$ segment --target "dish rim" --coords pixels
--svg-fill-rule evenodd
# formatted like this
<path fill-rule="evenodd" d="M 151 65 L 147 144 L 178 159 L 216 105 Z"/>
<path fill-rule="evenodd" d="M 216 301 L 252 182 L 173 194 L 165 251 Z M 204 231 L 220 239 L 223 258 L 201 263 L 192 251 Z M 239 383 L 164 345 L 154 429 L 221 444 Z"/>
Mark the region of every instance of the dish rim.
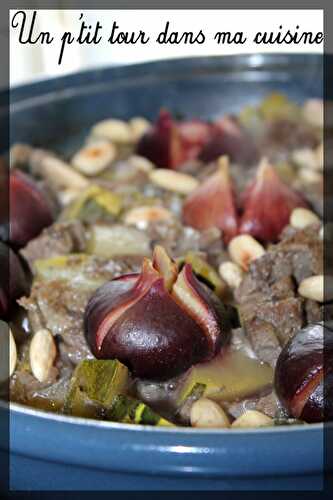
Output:
<path fill-rule="evenodd" d="M 156 81 L 168 77 L 179 78 L 187 75 L 186 66 L 190 67 L 195 76 L 218 72 L 228 69 L 231 73 L 236 70 L 249 71 L 249 70 L 262 71 L 275 68 L 291 67 L 295 69 L 300 66 L 307 72 L 310 58 L 313 65 L 319 65 L 324 71 L 324 54 L 312 52 L 299 53 L 295 52 L 286 53 L 278 52 L 265 53 L 261 52 L 255 53 L 251 52 L 234 54 L 181 57 L 158 59 L 136 63 L 129 63 L 113 66 L 105 65 L 88 68 L 62 75 L 56 75 L 49 78 L 42 78 L 9 87 L 10 112 L 21 111 L 26 106 L 21 107 L 19 102 L 23 102 L 29 107 L 30 103 L 36 104 L 48 97 L 62 91 L 69 92 L 74 82 L 79 85 L 76 88 L 76 95 L 82 92 L 85 87 L 102 86 L 111 82 L 107 81 L 101 82 L 96 76 L 113 74 L 112 78 L 119 84 L 118 80 L 128 80 L 132 75 L 140 79 L 147 78 Z M 25 92 L 31 94 L 36 88 L 41 89 L 42 94 L 32 96 L 24 97 Z M 160 74 L 149 74 L 147 69 L 157 66 Z M 0 90 L 0 98 L 8 95 L 8 91 Z M 62 83 L 71 82 L 68 87 L 63 88 Z M 192 66 L 200 60 L 201 65 L 195 68 Z M 60 85 L 54 89 L 50 87 Z M 139 71 L 139 76 L 135 73 Z"/>

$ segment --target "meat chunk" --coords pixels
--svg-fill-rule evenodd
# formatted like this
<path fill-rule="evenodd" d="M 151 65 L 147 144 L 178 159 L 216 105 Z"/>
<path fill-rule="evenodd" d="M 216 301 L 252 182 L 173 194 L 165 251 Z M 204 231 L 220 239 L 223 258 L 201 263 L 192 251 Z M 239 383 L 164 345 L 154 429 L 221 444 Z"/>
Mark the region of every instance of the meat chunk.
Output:
<path fill-rule="evenodd" d="M 220 254 L 223 248 L 221 237 L 221 231 L 215 227 L 201 232 L 189 226 L 184 226 L 178 220 L 151 222 L 145 231 L 151 241 L 153 246 L 157 244 L 162 245 L 173 258 L 177 258 L 185 255 L 188 251 L 197 252 L 204 252 L 208 257 L 213 258 L 216 254 Z"/>
<path fill-rule="evenodd" d="M 28 262 L 32 270 L 34 261 L 38 259 L 42 259 L 54 257 L 60 255 L 67 255 L 71 253 L 82 252 L 84 251 L 86 244 L 85 229 L 81 222 L 76 220 L 69 222 L 64 222 L 56 223 L 44 230 L 41 235 L 29 242 L 25 248 L 21 250 L 21 254 Z"/>
<path fill-rule="evenodd" d="M 89 349 L 83 334 L 83 316 L 86 305 L 92 292 L 88 289 L 75 289 L 68 283 L 62 281 L 38 282 L 33 286 L 30 297 L 21 299 L 20 304 L 27 309 L 30 324 L 33 331 L 36 332 L 42 328 L 46 328 L 51 331 L 54 336 L 60 337 L 59 348 L 61 353 L 71 360 L 74 365 L 81 361 L 81 360 L 91 356 Z"/>
<path fill-rule="evenodd" d="M 300 282 L 310 276 L 323 273 L 323 244 L 319 237 L 318 227 L 310 227 L 300 231 L 289 227 L 283 233 L 281 242 L 276 245 L 272 245 L 263 256 L 252 263 L 248 273 L 237 290 L 235 294 L 242 325 L 250 339 L 254 350 L 260 359 L 269 363 L 274 366 L 282 347 L 297 331 L 310 322 L 320 320 L 322 316 L 322 307 L 313 301 L 306 300 L 298 295 L 297 290 Z"/>
<path fill-rule="evenodd" d="M 318 303 L 314 301 L 309 299 L 310 300 L 306 300 L 304 305 L 307 323 L 316 323 L 320 322 L 324 320 L 324 311 L 322 306 Z"/>
<path fill-rule="evenodd" d="M 291 263 L 294 277 L 296 278 L 297 283 L 299 283 L 304 279 L 312 275 L 323 274 L 324 259 L 323 254 L 323 241 L 320 239 L 319 234 L 320 224 L 315 224 L 302 230 L 298 230 L 289 226 L 284 230 L 281 236 L 281 241 L 275 248 L 283 253 L 281 254 L 289 260 L 291 259 Z"/>
<path fill-rule="evenodd" d="M 59 341 L 59 348 L 61 356 L 64 360 L 69 361 L 75 365 L 84 359 L 92 357 L 83 333 L 83 319 L 85 308 L 90 297 L 96 288 L 105 282 L 123 274 L 135 272 L 139 270 L 142 259 L 132 258 L 108 260 L 91 257 L 90 262 L 85 268 L 81 269 L 82 278 L 78 284 L 64 279 L 40 280 L 34 282 L 29 298 L 23 298 L 19 302 L 28 312 L 29 321 L 33 332 L 46 327 Z M 86 273 L 86 285 L 84 279 L 84 273 Z"/>
<path fill-rule="evenodd" d="M 242 319 L 243 324 L 250 339 L 253 348 L 258 357 L 263 361 L 268 363 L 272 366 L 275 366 L 276 361 L 281 351 L 280 343 L 276 335 L 274 327 L 267 322 L 257 319 Z"/>
<path fill-rule="evenodd" d="M 280 411 L 280 405 L 277 397 L 274 391 L 267 395 L 262 397 L 256 402 L 255 409 L 271 417 L 272 418 L 276 417 Z"/>
<path fill-rule="evenodd" d="M 224 405 L 227 412 L 235 419 L 242 415 L 245 412 L 249 410 L 256 410 L 261 412 L 272 418 L 279 416 L 281 411 L 279 402 L 275 394 L 275 392 L 270 389 L 269 392 L 261 396 L 225 404 Z"/>

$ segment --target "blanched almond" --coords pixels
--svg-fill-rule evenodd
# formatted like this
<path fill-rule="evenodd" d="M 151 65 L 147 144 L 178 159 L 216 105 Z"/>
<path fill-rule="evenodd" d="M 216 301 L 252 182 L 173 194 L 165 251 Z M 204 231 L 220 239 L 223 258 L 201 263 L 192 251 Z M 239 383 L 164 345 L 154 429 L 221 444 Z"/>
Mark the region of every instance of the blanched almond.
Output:
<path fill-rule="evenodd" d="M 43 382 L 47 380 L 50 370 L 54 363 L 57 353 L 56 345 L 53 337 L 50 331 L 46 329 L 41 329 L 35 333 L 31 341 L 29 353 L 31 369 L 34 376 L 38 381 Z"/>
<path fill-rule="evenodd" d="M 320 220 L 318 216 L 313 212 L 307 209 L 303 208 L 300 207 L 293 210 L 290 217 L 290 222 L 291 226 L 298 229 L 302 229 L 308 226 L 313 224 L 320 223 Z"/>
<path fill-rule="evenodd" d="M 299 178 L 306 184 L 314 184 L 321 183 L 323 180 L 323 174 L 318 171 L 309 169 L 307 168 L 301 168 L 298 172 Z"/>
<path fill-rule="evenodd" d="M 116 148 L 111 142 L 101 142 L 91 145 L 85 146 L 76 153 L 72 159 L 73 166 L 82 173 L 87 176 L 94 176 L 99 174 L 109 166 L 116 157 Z"/>
<path fill-rule="evenodd" d="M 155 167 L 153 163 L 149 160 L 141 156 L 137 155 L 131 155 L 133 156 L 129 157 L 128 162 L 129 163 L 135 168 L 144 172 L 147 173 L 151 172 Z"/>
<path fill-rule="evenodd" d="M 158 221 L 169 220 L 173 219 L 173 214 L 168 210 L 162 207 L 156 206 L 142 206 L 131 209 L 127 212 L 124 217 L 124 223 L 131 225 L 135 225 L 139 227 L 146 227 L 149 223 Z"/>
<path fill-rule="evenodd" d="M 298 289 L 298 293 L 303 297 L 309 299 L 322 303 L 326 300 L 326 301 L 332 299 L 332 287 L 326 287 L 326 291 L 324 285 L 324 275 L 317 275 L 306 278 L 300 284 Z M 329 277 L 326 277 L 326 286 L 328 284 Z"/>
<path fill-rule="evenodd" d="M 303 109 L 303 115 L 306 121 L 310 124 L 315 127 L 324 127 L 324 105 L 322 99 L 310 99 L 305 102 Z"/>
<path fill-rule="evenodd" d="M 191 408 L 190 418 L 192 427 L 205 428 L 226 428 L 230 427 L 230 423 L 228 418 L 226 414 L 222 408 L 215 402 L 206 398 L 201 398 L 194 403 Z"/>
<path fill-rule="evenodd" d="M 316 170 L 320 169 L 318 158 L 316 151 L 309 148 L 302 148 L 304 149 L 299 149 L 294 151 L 292 155 L 292 158 L 296 165 L 300 167 L 307 168 L 314 170 Z"/>
<path fill-rule="evenodd" d="M 29 167 L 31 174 L 44 179 L 57 190 L 69 189 L 78 190 L 78 191 L 84 189 L 89 186 L 89 181 L 66 162 L 55 156 L 47 150 L 36 148 L 22 144 L 18 144 L 11 149 L 11 161 L 13 161 L 13 165 L 19 165 L 23 164 Z"/>
<path fill-rule="evenodd" d="M 52 156 L 45 155 L 40 160 L 40 165 L 39 170 L 41 175 L 47 179 L 56 189 L 66 189 L 81 190 L 87 188 L 89 185 L 89 181 L 83 176 L 68 164 L 60 159 Z M 36 150 L 36 157 L 39 152 L 40 151 Z"/>
<path fill-rule="evenodd" d="M 231 241 L 228 248 L 229 253 L 232 260 L 237 264 L 244 270 L 247 271 L 249 267 L 250 262 L 264 255 L 265 251 L 264 247 L 256 240 L 252 236 L 245 234 L 234 237 Z"/>
<path fill-rule="evenodd" d="M 254 410 L 247 410 L 232 423 L 231 426 L 233 428 L 254 428 L 265 427 L 274 425 L 273 419 L 261 412 Z"/>
<path fill-rule="evenodd" d="M 91 132 L 95 136 L 104 138 L 116 143 L 123 144 L 129 144 L 133 142 L 133 134 L 130 125 L 126 122 L 121 120 L 115 119 L 107 119 L 98 123 L 93 127 Z"/>
<path fill-rule="evenodd" d="M 152 183 L 164 189 L 186 195 L 190 193 L 198 187 L 199 183 L 197 179 L 192 176 L 172 170 L 159 168 L 154 170 L 150 173 L 150 179 Z"/>
<path fill-rule="evenodd" d="M 129 121 L 129 125 L 131 129 L 132 133 L 133 139 L 136 143 L 150 128 L 151 124 L 149 121 L 142 117 L 134 117 Z"/>
<path fill-rule="evenodd" d="M 10 375 L 11 377 L 15 370 L 17 362 L 17 350 L 15 340 L 13 335 L 11 329 L 9 329 L 9 377 Z"/>
<path fill-rule="evenodd" d="M 222 278 L 227 284 L 232 289 L 238 288 L 243 278 L 243 273 L 242 269 L 238 265 L 233 262 L 222 262 L 219 267 L 219 273 Z"/>

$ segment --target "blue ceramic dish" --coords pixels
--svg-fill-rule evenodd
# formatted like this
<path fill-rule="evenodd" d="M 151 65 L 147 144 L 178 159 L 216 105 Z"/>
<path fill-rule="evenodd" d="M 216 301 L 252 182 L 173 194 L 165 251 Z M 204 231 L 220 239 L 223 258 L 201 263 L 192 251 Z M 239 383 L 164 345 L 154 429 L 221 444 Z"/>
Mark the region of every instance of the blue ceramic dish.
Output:
<path fill-rule="evenodd" d="M 116 424 L 48 414 L 13 404 L 10 417 L 11 471 L 11 489 L 149 490 L 290 489 L 320 489 L 322 485 L 324 434 L 322 425 L 291 427 L 279 427 L 270 429 L 225 431 L 182 429 L 160 429 Z M 66 154 L 72 152 L 79 144 L 89 127 L 97 121 L 110 116 L 124 118 L 141 115 L 153 119 L 159 108 L 163 106 L 189 117 L 213 118 L 227 112 L 240 110 L 244 105 L 257 102 L 267 93 L 275 90 L 283 92 L 298 102 L 310 97 L 321 97 L 323 84 L 323 61 L 321 56 L 307 55 L 255 55 L 176 60 L 91 71 L 25 86 L 11 91 L 11 141 L 32 143 L 38 146 L 45 146 Z"/>

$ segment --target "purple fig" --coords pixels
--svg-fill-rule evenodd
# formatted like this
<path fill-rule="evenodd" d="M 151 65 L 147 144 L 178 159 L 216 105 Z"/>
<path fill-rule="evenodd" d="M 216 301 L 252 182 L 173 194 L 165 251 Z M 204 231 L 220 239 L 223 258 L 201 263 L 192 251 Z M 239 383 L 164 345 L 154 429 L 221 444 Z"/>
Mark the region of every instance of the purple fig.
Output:
<path fill-rule="evenodd" d="M 228 340 L 230 331 L 230 326 L 226 310 L 221 302 L 210 294 L 195 276 L 190 265 L 186 264 L 180 273 L 177 266 L 168 256 L 162 247 L 155 247 L 153 261 L 144 259 L 141 274 L 122 276 L 102 286 L 90 299 L 85 312 L 85 335 L 93 353 L 98 359 L 117 359 L 127 365 L 136 376 L 153 380 L 166 380 L 184 372 L 194 364 L 214 357 Z"/>
<path fill-rule="evenodd" d="M 242 198 L 244 210 L 240 223 L 239 233 L 249 234 L 263 242 L 276 242 L 285 226 L 289 223 L 290 216 L 293 210 L 298 207 L 308 207 L 303 197 L 296 191 L 287 185 L 281 180 L 273 167 L 264 158 L 259 166 L 255 180 L 246 189 L 242 194 Z"/>
<path fill-rule="evenodd" d="M 137 153 L 149 159 L 156 165 L 164 168 L 179 169 L 185 163 L 197 157 L 203 146 L 208 140 L 210 129 L 210 125 L 204 122 L 197 120 L 192 120 L 181 122 L 176 122 L 167 110 L 161 110 L 157 122 L 140 140 L 137 147 Z"/>
<path fill-rule="evenodd" d="M 286 344 L 280 354 L 276 365 L 275 376 L 275 390 L 282 404 L 291 416 L 310 423 L 333 420 L 333 331 L 321 324 L 311 324 L 300 331 Z"/>
<path fill-rule="evenodd" d="M 237 234 L 238 228 L 238 217 L 234 192 L 231 178 L 229 172 L 229 166 L 226 158 L 221 158 L 217 171 L 209 177 L 196 189 L 188 196 L 183 205 L 183 219 L 186 224 L 200 230 L 208 229 L 212 227 L 216 227 L 222 230 L 223 238 L 226 244 Z"/>
<path fill-rule="evenodd" d="M 53 223 L 53 218 L 52 210 L 45 194 L 40 189 L 33 179 L 26 174 L 15 169 L 10 175 L 9 183 L 10 205 L 10 228 L 9 235 L 10 243 L 17 248 L 24 246 L 29 241 L 35 237 L 47 226 Z"/>
<path fill-rule="evenodd" d="M 28 288 L 28 278 L 23 266 L 18 256 L 5 244 L 0 241 L 0 318 L 2 319 L 6 318 L 11 307 L 15 301 L 17 299 L 27 292 Z"/>
<path fill-rule="evenodd" d="M 200 152 L 199 158 L 205 163 L 213 161 L 219 157 L 225 155 L 229 157 L 232 162 L 250 164 L 252 164 L 256 162 L 258 158 L 258 153 L 253 141 L 247 132 L 243 128 L 234 116 L 226 116 L 221 119 L 213 123 L 208 140 Z"/>

